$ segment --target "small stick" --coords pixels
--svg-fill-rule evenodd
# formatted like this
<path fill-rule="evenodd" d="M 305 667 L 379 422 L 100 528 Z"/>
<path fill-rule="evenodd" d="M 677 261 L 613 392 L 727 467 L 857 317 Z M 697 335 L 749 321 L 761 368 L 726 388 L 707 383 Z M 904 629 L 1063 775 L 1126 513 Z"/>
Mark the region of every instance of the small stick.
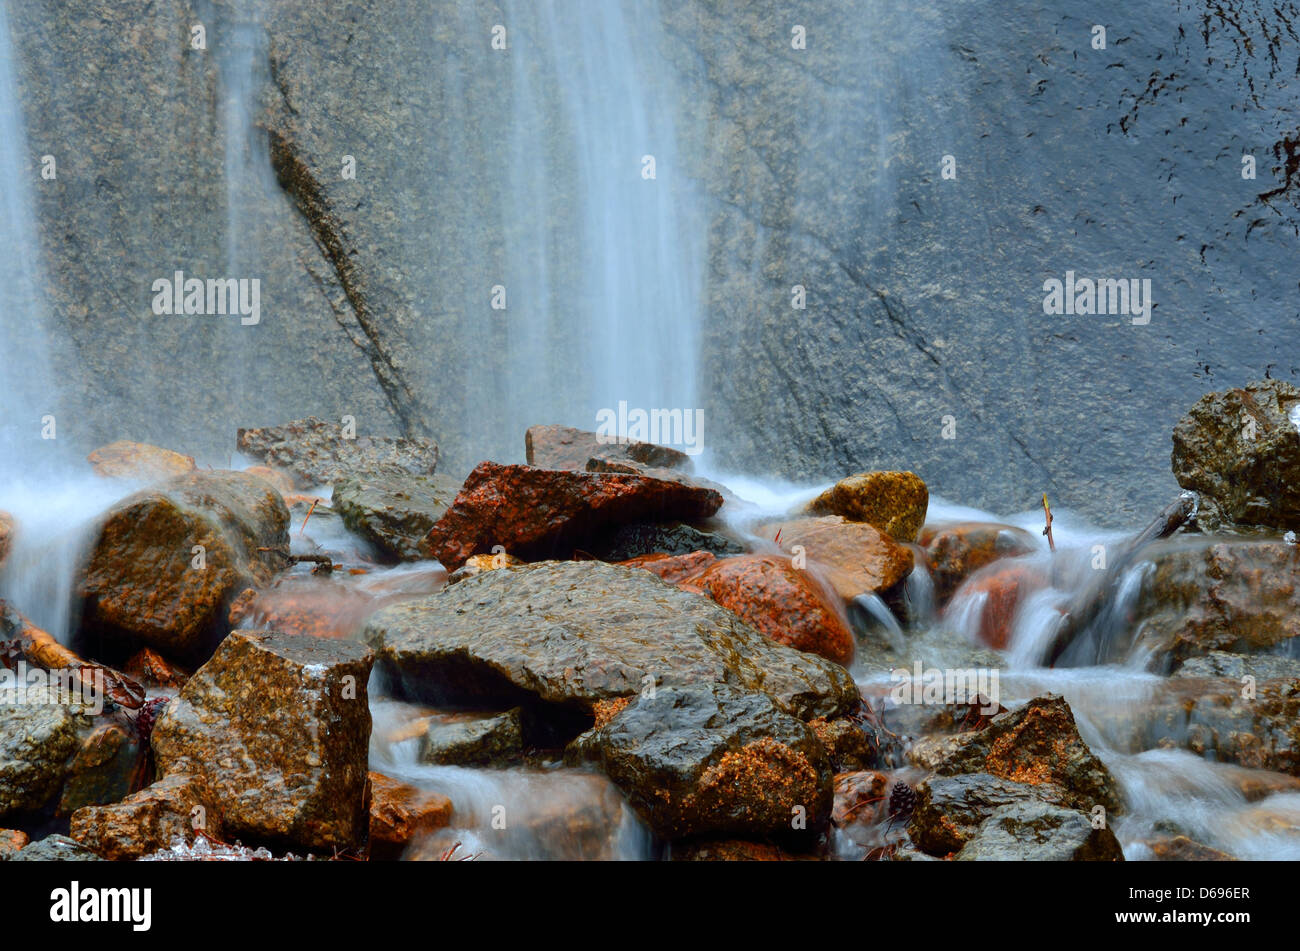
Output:
<path fill-rule="evenodd" d="M 303 535 L 307 523 L 320 499 L 316 498 L 312 502 L 308 512 L 306 515 L 298 533 L 300 537 Z"/>
<path fill-rule="evenodd" d="M 1046 536 L 1049 542 L 1050 550 L 1054 553 L 1055 547 L 1052 529 L 1053 518 L 1046 494 L 1044 493 L 1042 498 L 1042 502 L 1046 520 L 1046 524 L 1042 534 Z"/>

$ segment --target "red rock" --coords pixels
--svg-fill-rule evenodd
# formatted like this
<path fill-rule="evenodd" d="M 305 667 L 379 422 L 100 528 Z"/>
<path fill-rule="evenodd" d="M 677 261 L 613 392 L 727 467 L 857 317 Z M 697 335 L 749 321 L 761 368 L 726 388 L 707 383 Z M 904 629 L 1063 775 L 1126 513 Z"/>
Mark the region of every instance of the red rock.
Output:
<path fill-rule="evenodd" d="M 443 795 L 423 791 L 413 786 L 372 771 L 369 775 L 371 794 L 370 819 L 370 843 L 372 858 L 380 860 L 397 859 L 415 837 L 446 826 L 450 823 L 453 809 L 451 800 Z"/>
<path fill-rule="evenodd" d="M 124 673 L 146 686 L 173 688 L 180 688 L 190 676 L 188 672 L 170 662 L 159 653 L 149 648 L 144 648 L 128 659 L 123 669 Z"/>
<path fill-rule="evenodd" d="M 854 652 L 854 638 L 844 619 L 810 576 L 793 568 L 786 559 L 752 555 L 718 559 L 709 564 L 700 572 L 681 581 L 678 587 L 704 592 L 772 640 L 846 665 L 851 662 Z"/>
<path fill-rule="evenodd" d="M 707 566 L 715 561 L 717 556 L 704 550 L 681 555 L 671 555 L 663 553 L 653 553 L 639 556 L 617 563 L 624 566 L 641 568 L 651 572 L 670 584 L 676 584 L 699 573 Z"/>
<path fill-rule="evenodd" d="M 491 552 L 493 546 L 503 546 L 507 553 L 526 559 L 564 558 L 616 525 L 637 521 L 692 520 L 711 516 L 723 503 L 717 491 L 642 476 L 572 472 L 483 462 L 471 473 L 454 502 L 421 543 L 426 554 L 439 560 L 450 571 L 460 567 L 471 555 Z"/>
<path fill-rule="evenodd" d="M 27 834 L 20 830 L 0 828 L 0 862 L 19 851 L 27 845 L 30 840 Z"/>
<path fill-rule="evenodd" d="M 976 637 L 981 643 L 999 650 L 1006 648 L 1011 636 L 1013 623 L 1018 606 L 1028 594 L 1043 587 L 1046 581 L 1040 568 L 1023 560 L 1016 559 L 984 569 L 959 590 L 950 603 L 949 610 L 953 612 L 970 603 L 968 599 L 982 594 L 986 597 L 980 610 Z"/>
<path fill-rule="evenodd" d="M 925 549 L 927 563 L 934 582 L 936 604 L 944 604 L 968 577 L 997 560 L 1029 554 L 1036 550 L 1033 537 L 1027 532 L 1014 526 L 994 523 L 969 522 L 924 527 L 917 542 Z"/>
<path fill-rule="evenodd" d="M 797 554 L 794 548 L 802 548 L 809 565 L 815 566 L 844 601 L 852 601 L 857 595 L 883 592 L 906 577 L 913 568 L 913 551 L 894 541 L 891 537 L 867 522 L 854 522 L 837 515 L 801 518 L 763 526 L 763 534 L 774 539 L 779 535 L 779 544 L 786 553 Z"/>
<path fill-rule="evenodd" d="M 280 494 L 286 498 L 296 493 L 296 486 L 292 476 L 285 471 L 266 466 L 252 466 L 243 471 L 250 475 L 255 475 L 269 482 Z"/>

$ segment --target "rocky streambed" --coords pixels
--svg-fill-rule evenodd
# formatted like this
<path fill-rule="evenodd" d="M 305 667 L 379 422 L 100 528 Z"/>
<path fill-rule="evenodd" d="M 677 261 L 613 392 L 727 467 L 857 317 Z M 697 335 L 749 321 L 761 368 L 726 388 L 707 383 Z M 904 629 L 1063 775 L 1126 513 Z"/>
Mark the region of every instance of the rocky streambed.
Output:
<path fill-rule="evenodd" d="M 931 498 L 918 473 L 857 472 L 832 485 L 756 494 L 745 481 L 694 471 L 689 458 L 665 446 L 601 443 L 592 433 L 541 425 L 525 434 L 526 465 L 483 461 L 463 480 L 439 471 L 439 449 L 428 441 L 370 438 L 318 419 L 237 434 L 240 469 L 208 470 L 178 450 L 124 442 L 98 449 L 57 494 L 82 500 L 50 530 L 53 488 L 0 495 L 0 860 L 491 859 L 698 859 L 1063 860 L 1300 858 L 1300 555 L 1293 487 L 1300 482 L 1300 389 L 1271 380 L 1203 398 L 1174 431 L 1173 471 L 1188 492 L 1141 533 L 1105 532 L 1044 508 L 1002 520 Z"/>

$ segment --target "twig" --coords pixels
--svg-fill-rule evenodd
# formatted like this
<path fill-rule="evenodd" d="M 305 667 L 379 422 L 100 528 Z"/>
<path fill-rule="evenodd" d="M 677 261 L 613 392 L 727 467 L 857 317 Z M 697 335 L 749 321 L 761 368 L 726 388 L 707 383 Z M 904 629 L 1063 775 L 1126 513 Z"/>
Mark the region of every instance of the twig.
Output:
<path fill-rule="evenodd" d="M 305 517 L 298 534 L 301 538 L 305 530 L 306 525 L 320 500 L 319 498 L 315 498 L 312 502 L 308 512 Z"/>
<path fill-rule="evenodd" d="M 1052 531 L 1053 518 L 1046 493 L 1044 493 L 1042 499 L 1043 508 L 1045 513 L 1046 524 L 1042 534 L 1046 536 L 1049 542 L 1049 547 L 1053 554 L 1056 550 Z"/>

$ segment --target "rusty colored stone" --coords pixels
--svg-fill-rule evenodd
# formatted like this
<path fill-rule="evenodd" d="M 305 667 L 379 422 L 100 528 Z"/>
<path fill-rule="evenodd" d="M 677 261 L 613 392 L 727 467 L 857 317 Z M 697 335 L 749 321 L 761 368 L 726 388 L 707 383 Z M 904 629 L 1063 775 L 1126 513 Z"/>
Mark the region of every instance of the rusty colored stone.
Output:
<path fill-rule="evenodd" d="M 173 664 L 156 651 L 149 648 L 143 648 L 131 657 L 124 666 L 123 672 L 146 686 L 170 688 L 180 688 L 191 675 L 182 668 Z"/>
<path fill-rule="evenodd" d="M 30 840 L 28 835 L 21 830 L 9 829 L 0 829 L 0 862 L 27 846 Z"/>
<path fill-rule="evenodd" d="M 884 773 L 867 769 L 837 774 L 834 778 L 834 802 L 832 821 L 838 828 L 854 823 L 871 824 L 887 815 L 887 800 L 886 791 L 889 785 L 889 777 Z"/>
<path fill-rule="evenodd" d="M 851 521 L 869 523 L 898 542 L 914 542 L 924 522 L 928 506 L 928 490 L 924 482 L 912 472 L 877 471 L 857 474 L 841 480 L 813 500 L 808 507 L 810 514 L 839 515 Z"/>
<path fill-rule="evenodd" d="M 447 826 L 451 820 L 453 808 L 451 800 L 446 796 L 426 791 L 373 771 L 369 775 L 371 794 L 370 819 L 370 845 L 372 858 L 380 860 L 397 859 L 415 837 Z"/>
<path fill-rule="evenodd" d="M 640 568 L 649 571 L 668 583 L 675 584 L 695 576 L 717 559 L 713 553 L 705 551 L 697 551 L 688 554 L 676 555 L 656 553 L 639 556 L 617 563 L 623 566 Z"/>
<path fill-rule="evenodd" d="M 222 824 L 210 790 L 200 777 L 175 773 L 120 801 L 109 805 L 87 806 L 76 811 L 71 818 L 71 837 L 104 858 L 112 860 L 133 860 L 172 846 L 178 838 L 191 845 L 201 831 L 218 840 L 222 837 Z"/>
<path fill-rule="evenodd" d="M 128 441 L 118 441 L 92 451 L 87 457 L 96 475 L 106 478 L 119 478 L 153 482 L 192 472 L 196 469 L 195 461 L 192 457 L 147 444 Z"/>
<path fill-rule="evenodd" d="M 694 519 L 710 517 L 723 503 L 717 491 L 642 476 L 594 474 L 483 462 L 470 474 L 452 505 L 423 540 L 424 554 L 438 559 L 450 572 L 461 566 L 472 554 L 490 553 L 494 545 L 503 546 L 506 552 L 525 559 L 568 557 L 576 547 L 592 543 L 598 535 L 620 524 L 651 519 Z"/>
<path fill-rule="evenodd" d="M 1017 609 L 1027 595 L 1048 583 L 1042 567 L 1024 559 L 1015 559 L 1002 564 L 995 564 L 976 574 L 949 603 L 950 611 L 967 603 L 967 599 L 983 595 L 984 599 L 980 607 L 976 637 L 981 643 L 998 650 L 1005 649 L 1010 642 Z"/>
<path fill-rule="evenodd" d="M 289 473 L 267 466 L 252 466 L 242 471 L 250 475 L 254 475 L 267 481 L 284 497 L 288 497 L 296 493 L 296 488 L 293 478 Z"/>
<path fill-rule="evenodd" d="M 998 560 L 1029 554 L 1036 550 L 1033 537 L 1027 532 L 1014 526 L 992 523 L 969 522 L 936 526 L 925 526 L 917 541 L 925 551 L 927 564 L 934 583 L 936 604 L 945 604 L 966 579 L 984 567 Z"/>
<path fill-rule="evenodd" d="M 895 542 L 888 534 L 865 522 L 853 522 L 837 515 L 795 519 L 763 526 L 764 535 L 776 539 L 779 532 L 779 547 L 792 556 L 799 554 L 793 550 L 800 547 L 810 569 L 825 579 L 846 603 L 859 595 L 883 592 L 904 579 L 913 569 L 913 555 L 910 549 Z"/>

